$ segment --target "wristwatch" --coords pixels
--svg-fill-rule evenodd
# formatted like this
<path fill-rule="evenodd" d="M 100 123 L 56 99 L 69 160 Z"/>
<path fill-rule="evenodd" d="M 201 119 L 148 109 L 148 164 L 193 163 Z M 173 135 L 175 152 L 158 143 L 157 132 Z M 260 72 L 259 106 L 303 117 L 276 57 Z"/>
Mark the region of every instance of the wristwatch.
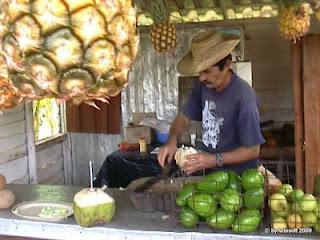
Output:
<path fill-rule="evenodd" d="M 216 158 L 216 163 L 218 167 L 222 167 L 223 165 L 223 158 L 221 153 L 217 153 L 215 154 Z"/>

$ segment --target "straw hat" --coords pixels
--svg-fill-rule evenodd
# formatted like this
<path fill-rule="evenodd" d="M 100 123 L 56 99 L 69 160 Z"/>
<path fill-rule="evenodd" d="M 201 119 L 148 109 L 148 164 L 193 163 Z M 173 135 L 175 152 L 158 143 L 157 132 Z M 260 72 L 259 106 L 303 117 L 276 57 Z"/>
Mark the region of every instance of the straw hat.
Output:
<path fill-rule="evenodd" d="M 225 57 L 230 54 L 240 41 L 239 36 L 231 34 L 222 34 L 212 29 L 210 29 L 199 34 L 192 39 L 191 45 L 191 49 L 187 55 L 182 58 L 179 62 L 177 66 L 178 71 L 183 75 L 188 76 L 199 74 L 200 72 L 217 63 Z"/>

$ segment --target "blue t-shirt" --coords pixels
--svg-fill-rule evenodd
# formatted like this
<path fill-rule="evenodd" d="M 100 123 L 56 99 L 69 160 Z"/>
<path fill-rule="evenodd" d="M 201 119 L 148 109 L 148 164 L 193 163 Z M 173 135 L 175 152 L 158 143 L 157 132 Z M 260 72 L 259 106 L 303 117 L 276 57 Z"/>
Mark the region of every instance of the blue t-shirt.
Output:
<path fill-rule="evenodd" d="M 247 147 L 251 147 L 265 142 L 261 132 L 260 125 L 257 98 L 253 89 L 242 79 L 233 72 L 230 82 L 222 91 L 218 92 L 213 89 L 209 89 L 204 84 L 199 81 L 195 81 L 193 89 L 182 111 L 185 116 L 192 120 L 202 121 L 202 143 L 201 150 L 212 153 L 221 153 L 233 150 L 242 146 Z M 240 172 L 248 168 L 257 167 L 258 161 L 255 159 L 239 164 L 225 165 L 223 169 L 231 169 Z"/>

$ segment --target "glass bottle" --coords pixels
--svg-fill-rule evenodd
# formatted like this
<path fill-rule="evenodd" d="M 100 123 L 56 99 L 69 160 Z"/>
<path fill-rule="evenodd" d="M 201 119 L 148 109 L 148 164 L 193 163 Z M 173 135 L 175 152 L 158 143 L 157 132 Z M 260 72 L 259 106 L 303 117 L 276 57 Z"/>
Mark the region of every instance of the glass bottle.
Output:
<path fill-rule="evenodd" d="M 139 138 L 140 152 L 142 153 L 146 152 L 146 138 L 145 137 L 141 137 Z"/>

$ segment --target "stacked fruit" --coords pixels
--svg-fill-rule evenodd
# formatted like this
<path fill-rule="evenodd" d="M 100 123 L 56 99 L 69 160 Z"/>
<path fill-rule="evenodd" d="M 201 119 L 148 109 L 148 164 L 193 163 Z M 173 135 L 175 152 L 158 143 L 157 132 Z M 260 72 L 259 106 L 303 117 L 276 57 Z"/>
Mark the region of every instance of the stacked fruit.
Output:
<path fill-rule="evenodd" d="M 304 193 L 301 189 L 295 188 L 295 189 L 289 184 L 283 184 L 278 190 L 278 192 L 273 194 L 269 198 L 269 206 L 271 210 L 272 222 L 272 228 L 277 229 L 283 229 L 288 228 L 292 229 L 299 228 L 314 228 L 315 231 L 320 232 L 320 199 L 316 199 L 314 195 L 308 193 Z"/>
<path fill-rule="evenodd" d="M 205 176 L 199 181 L 195 183 L 186 183 L 179 192 L 176 198 L 176 203 L 181 209 L 180 216 L 180 221 L 183 226 L 191 228 L 195 227 L 200 220 L 204 220 L 210 227 L 217 229 L 231 229 L 235 232 L 243 233 L 256 231 L 261 221 L 261 210 L 264 205 L 264 198 L 265 194 L 264 187 L 264 176 L 256 169 L 249 169 L 244 172 L 241 177 L 232 171 L 220 171 L 214 172 Z"/>

